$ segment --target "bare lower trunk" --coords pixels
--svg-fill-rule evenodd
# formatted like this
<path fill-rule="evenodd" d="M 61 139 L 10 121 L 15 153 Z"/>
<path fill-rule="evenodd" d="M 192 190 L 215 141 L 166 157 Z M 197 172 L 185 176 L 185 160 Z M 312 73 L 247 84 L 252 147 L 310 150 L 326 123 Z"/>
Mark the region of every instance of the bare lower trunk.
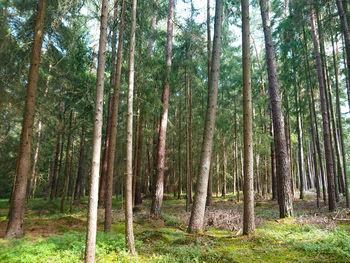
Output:
<path fill-rule="evenodd" d="M 311 19 L 312 35 L 314 44 L 314 48 L 316 64 L 320 94 L 322 115 L 323 125 L 323 130 L 325 150 L 326 164 L 327 174 L 328 188 L 328 192 L 329 210 L 333 212 L 336 208 L 335 191 L 333 166 L 334 166 L 332 154 L 332 149 L 330 133 L 329 126 L 329 119 L 327 107 L 326 93 L 323 80 L 323 75 L 321 63 L 320 56 L 318 48 L 318 41 L 315 27 L 313 6 L 311 4 L 310 9 Z"/>
<path fill-rule="evenodd" d="M 35 113 L 36 95 L 39 73 L 39 69 L 42 41 L 44 33 L 44 23 L 46 4 L 46 0 L 38 0 L 37 12 L 34 31 L 34 40 L 31 53 L 30 64 L 26 94 L 26 99 L 23 117 L 22 128 L 18 153 L 17 160 L 16 171 L 14 181 L 13 194 L 12 192 L 9 214 L 9 220 L 6 231 L 6 238 L 12 238 L 24 236 L 23 227 L 27 183 L 27 179 L 30 163 L 30 155 L 32 140 L 34 117 Z"/>
<path fill-rule="evenodd" d="M 107 32 L 108 4 L 108 0 L 102 0 L 101 23 L 100 32 L 97 73 L 96 90 L 95 101 L 94 124 L 92 158 L 90 183 L 89 202 L 88 210 L 87 229 L 86 241 L 85 258 L 86 263 L 94 262 L 95 254 L 96 235 L 97 225 L 98 192 L 100 164 L 103 118 L 103 102 L 104 84 L 105 56 Z"/>
<path fill-rule="evenodd" d="M 86 132 L 86 128 L 84 125 L 82 128 L 82 132 L 80 144 L 80 150 L 79 159 L 78 168 L 75 186 L 74 196 L 74 200 L 75 200 L 79 201 L 81 196 L 82 191 L 83 175 L 84 171 L 83 167 L 84 163 L 85 140 Z"/>
<path fill-rule="evenodd" d="M 254 206 L 254 189 L 253 178 L 254 174 L 253 167 L 254 162 L 253 155 L 253 149 L 252 108 L 252 96 L 250 64 L 250 36 L 249 13 L 249 0 L 241 0 L 242 12 L 242 44 L 243 50 L 242 54 L 243 74 L 243 119 L 244 155 L 244 202 L 243 225 L 243 234 L 247 235 L 255 231 Z M 257 161 L 257 170 L 259 169 Z"/>
<path fill-rule="evenodd" d="M 155 190 L 152 199 L 151 211 L 151 215 L 157 217 L 161 217 L 161 211 L 163 198 L 164 186 L 164 167 L 165 157 L 166 135 L 168 117 L 169 97 L 170 87 L 169 85 L 171 68 L 172 58 L 172 46 L 173 32 L 174 6 L 175 0 L 169 0 L 168 13 L 167 35 L 166 56 L 167 74 L 164 82 L 162 98 L 162 103 L 163 107 L 160 122 L 158 142 L 157 159 L 157 173 L 155 185 Z"/>
<path fill-rule="evenodd" d="M 285 133 L 281 97 L 278 82 L 278 78 L 272 38 L 271 27 L 269 15 L 270 9 L 270 0 L 260 0 L 260 7 L 263 24 L 265 40 L 266 57 L 269 83 L 269 95 L 272 115 L 274 132 L 274 138 L 276 157 L 277 184 L 279 189 L 278 194 L 280 213 L 280 218 L 293 216 L 293 209 L 291 188 L 290 165 Z"/>
<path fill-rule="evenodd" d="M 194 232 L 201 231 L 203 227 L 206 198 L 211 156 L 212 152 L 213 140 L 216 115 L 217 96 L 219 79 L 220 65 L 221 41 L 221 34 L 223 15 L 223 0 L 217 0 L 216 3 L 215 19 L 213 48 L 211 70 L 209 81 L 207 109 L 206 114 L 204 131 L 203 132 L 203 138 L 199 169 L 196 188 L 195 196 L 193 204 L 188 228 L 188 232 Z"/>
<path fill-rule="evenodd" d="M 132 162 L 132 155 L 133 151 L 132 147 L 133 131 L 133 104 L 134 82 L 134 67 L 135 45 L 136 14 L 137 0 L 132 0 L 132 13 L 130 34 L 129 51 L 129 77 L 127 101 L 127 109 L 126 142 L 126 163 L 125 198 L 125 228 L 126 246 L 128 250 L 131 254 L 135 254 L 134 238 L 133 229 L 133 221 L 132 198 L 132 179 L 133 175 Z"/>
<path fill-rule="evenodd" d="M 124 36 L 124 24 L 125 4 L 125 0 L 122 0 L 122 4 L 121 8 L 119 28 L 118 51 L 117 50 L 116 76 L 114 88 L 112 108 L 112 115 L 110 137 L 110 142 L 108 157 L 108 162 L 106 182 L 105 207 L 105 213 L 104 232 L 111 232 L 112 216 L 112 199 L 114 166 L 115 160 L 116 142 L 117 130 L 117 126 L 119 99 L 120 82 L 121 76 L 122 60 Z"/>

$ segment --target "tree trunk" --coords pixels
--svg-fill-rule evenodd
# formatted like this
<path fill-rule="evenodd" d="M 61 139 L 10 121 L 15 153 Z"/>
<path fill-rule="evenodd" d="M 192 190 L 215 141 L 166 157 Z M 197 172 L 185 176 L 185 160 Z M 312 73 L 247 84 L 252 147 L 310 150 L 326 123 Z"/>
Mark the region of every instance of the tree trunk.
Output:
<path fill-rule="evenodd" d="M 329 210 L 333 212 L 336 208 L 335 192 L 334 177 L 333 166 L 334 166 L 332 154 L 332 149 L 330 133 L 329 126 L 329 119 L 327 107 L 326 93 L 323 80 L 323 75 L 321 63 L 320 56 L 318 48 L 318 41 L 315 27 L 313 6 L 311 4 L 310 9 L 311 21 L 312 35 L 314 46 L 316 65 L 317 70 L 319 87 L 320 91 L 321 106 L 322 114 L 323 125 L 324 143 L 325 147 L 326 167 L 327 171 L 328 191 Z"/>
<path fill-rule="evenodd" d="M 104 82 L 104 76 L 106 53 L 105 55 L 106 47 L 107 30 L 108 8 L 108 0 L 102 0 L 101 21 L 99 45 L 97 74 L 96 89 L 95 101 L 94 124 L 92 158 L 91 171 L 90 184 L 89 199 L 86 242 L 85 257 L 85 262 L 87 263 L 94 262 L 95 252 L 97 221 L 98 195 L 98 190 L 100 166 L 101 147 L 103 119 L 103 104 Z"/>
<path fill-rule="evenodd" d="M 154 194 L 152 198 L 151 211 L 151 215 L 155 217 L 161 217 L 161 211 L 163 198 L 164 186 L 164 165 L 165 157 L 166 135 L 168 117 L 169 97 L 170 87 L 169 85 L 171 68 L 172 58 L 172 48 L 174 13 L 174 0 L 169 0 L 168 11 L 167 37 L 166 52 L 166 58 L 167 72 L 163 87 L 162 102 L 163 108 L 160 120 L 159 135 L 158 139 L 157 162 L 157 174 L 156 178 Z"/>
<path fill-rule="evenodd" d="M 144 127 L 144 121 L 145 117 L 144 116 L 144 112 L 142 108 L 142 106 L 140 106 L 141 108 L 139 114 L 139 133 L 137 137 L 138 139 L 136 152 L 135 169 L 135 178 L 136 182 L 135 187 L 135 194 L 134 205 L 138 205 L 142 204 L 141 189 L 141 175 L 142 155 L 143 147 Z"/>
<path fill-rule="evenodd" d="M 272 39 L 271 26 L 269 15 L 270 9 L 270 0 L 260 0 L 260 5 L 264 31 L 265 40 L 266 56 L 269 85 L 269 92 L 270 102 L 273 120 L 275 149 L 276 157 L 276 166 L 278 191 L 280 214 L 280 218 L 288 217 L 293 215 L 293 209 L 291 189 L 290 166 L 284 126 L 281 97 L 278 83 L 278 79 L 276 65 L 276 61 L 274 53 L 274 48 Z"/>
<path fill-rule="evenodd" d="M 135 254 L 134 238 L 133 229 L 133 221 L 132 198 L 132 178 L 133 174 L 132 163 L 132 155 L 133 151 L 132 147 L 133 131 L 133 104 L 134 82 L 134 67 L 135 45 L 136 14 L 137 0 L 132 0 L 131 27 L 130 31 L 129 54 L 129 81 L 128 86 L 127 105 L 127 109 L 126 142 L 126 163 L 125 198 L 125 228 L 126 246 L 129 252 L 133 255 Z"/>
<path fill-rule="evenodd" d="M 20 237 L 24 235 L 23 226 L 27 183 L 27 179 L 30 163 L 30 156 L 32 140 L 34 117 L 35 113 L 36 95 L 39 73 L 39 69 L 42 41 L 44 33 L 44 23 L 46 4 L 46 0 L 38 0 L 37 12 L 34 31 L 34 40 L 31 53 L 30 64 L 26 94 L 26 99 L 23 117 L 22 128 L 18 153 L 17 160 L 16 171 L 14 179 L 14 183 L 13 192 L 11 196 L 11 200 L 9 214 L 9 220 L 6 231 L 6 238 L 11 238 Z"/>
<path fill-rule="evenodd" d="M 194 201 L 192 208 L 190 220 L 188 228 L 188 232 L 194 232 L 201 231 L 203 227 L 208 180 L 212 150 L 216 114 L 217 96 L 219 79 L 220 65 L 221 41 L 221 35 L 223 15 L 223 0 L 217 0 L 216 3 L 215 19 L 213 48 L 211 70 L 209 81 L 207 109 L 206 113 L 205 124 L 200 161 L 199 170 Z"/>
<path fill-rule="evenodd" d="M 244 201 L 243 224 L 243 234 L 247 235 L 255 231 L 254 206 L 254 173 L 253 168 L 254 164 L 253 153 L 253 140 L 252 117 L 252 96 L 250 64 L 250 41 L 249 8 L 249 0 L 241 0 L 242 16 L 242 54 L 243 76 L 243 121 L 244 153 Z M 259 167 L 255 168 L 259 170 Z"/>
<path fill-rule="evenodd" d="M 78 168 L 75 186 L 74 195 L 74 200 L 80 201 L 81 192 L 82 192 L 83 175 L 84 171 L 83 167 L 84 163 L 84 159 L 85 143 L 86 129 L 85 125 L 83 125 L 82 130 L 80 145 L 80 149 L 79 158 Z"/>
<path fill-rule="evenodd" d="M 305 44 L 305 48 L 306 54 L 305 53 L 306 59 L 306 71 L 308 74 L 308 83 L 311 100 L 312 110 L 312 122 L 314 123 L 315 129 L 315 133 L 316 149 L 317 151 L 320 168 L 323 190 L 323 195 L 324 203 L 326 206 L 326 188 L 324 176 L 324 171 L 322 161 L 320 142 L 318 132 L 318 128 L 316 115 L 315 102 L 314 97 L 313 86 L 310 81 L 311 79 L 309 62 L 308 58 L 309 58 L 305 29 L 303 26 L 303 36 Z"/>
<path fill-rule="evenodd" d="M 33 198 L 34 198 L 33 187 L 34 187 L 34 183 L 36 180 L 36 170 L 38 158 L 40 146 L 41 132 L 42 127 L 42 123 L 41 116 L 38 124 L 37 137 L 37 142 L 33 160 L 32 171 L 30 178 L 30 183 L 28 193 L 28 197 Z"/>
<path fill-rule="evenodd" d="M 110 94 L 108 100 L 108 105 L 107 122 L 106 133 L 105 142 L 105 146 L 102 159 L 102 165 L 101 174 L 99 182 L 99 191 L 98 206 L 101 208 L 105 208 L 106 190 L 107 173 L 108 167 L 108 159 L 110 140 L 111 127 L 112 117 L 112 112 L 113 94 Z"/>
<path fill-rule="evenodd" d="M 122 4 L 121 8 L 119 28 L 118 49 L 117 53 L 116 74 L 113 97 L 112 110 L 112 115 L 109 147 L 107 172 L 106 183 L 105 206 L 105 213 L 104 232 L 111 232 L 112 216 L 112 203 L 113 179 L 115 159 L 116 143 L 118 114 L 119 98 L 120 82 L 121 76 L 122 60 L 124 36 L 124 24 L 125 4 L 125 0 L 122 0 Z"/>
<path fill-rule="evenodd" d="M 338 12 L 340 19 L 341 22 L 345 45 L 347 62 L 348 75 L 348 79 L 350 79 L 350 33 L 347 19 L 345 9 L 346 11 L 347 6 L 346 5 L 344 6 L 342 1 L 340 0 L 336 0 L 336 4 L 338 9 Z M 348 88 L 348 94 L 350 94 L 349 87 Z M 350 109 L 350 102 L 349 104 L 349 111 Z M 350 100 L 350 96 L 348 99 Z"/>
<path fill-rule="evenodd" d="M 64 209 L 64 205 L 66 194 L 66 190 L 68 189 L 69 181 L 69 170 L 70 154 L 69 156 L 71 146 L 72 138 L 71 134 L 72 130 L 72 126 L 73 114 L 71 109 L 69 120 L 68 137 L 68 139 L 66 147 L 66 153 L 65 162 L 64 175 L 63 186 L 61 195 L 60 208 L 60 212 L 63 213 Z"/>
<path fill-rule="evenodd" d="M 222 191 L 222 195 L 226 200 L 226 196 L 227 180 L 227 162 L 226 145 L 226 140 L 224 136 L 223 137 L 223 168 L 223 172 Z"/>

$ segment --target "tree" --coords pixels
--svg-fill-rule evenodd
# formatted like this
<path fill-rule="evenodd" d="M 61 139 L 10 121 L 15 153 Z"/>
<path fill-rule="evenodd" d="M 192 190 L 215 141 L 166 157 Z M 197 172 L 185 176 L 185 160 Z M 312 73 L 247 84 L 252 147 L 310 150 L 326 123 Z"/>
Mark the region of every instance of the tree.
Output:
<path fill-rule="evenodd" d="M 122 0 L 122 3 L 120 16 L 119 31 L 118 45 L 117 58 L 114 90 L 112 106 L 112 113 L 111 126 L 108 159 L 107 177 L 106 184 L 105 216 L 104 231 L 109 232 L 111 231 L 112 213 L 111 215 L 112 205 L 113 176 L 114 171 L 115 155 L 116 147 L 117 125 L 118 116 L 119 100 L 119 95 L 121 75 L 122 63 L 123 48 L 124 34 L 124 27 L 125 5 L 125 0 Z"/>
<path fill-rule="evenodd" d="M 130 34 L 129 51 L 129 82 L 128 86 L 127 107 L 127 115 L 126 138 L 126 168 L 125 191 L 125 223 L 126 245 L 128 250 L 131 254 L 135 254 L 134 238 L 133 229 L 133 221 L 132 198 L 132 179 L 133 175 L 132 162 L 132 155 L 133 151 L 132 147 L 133 131 L 133 103 L 134 81 L 134 71 L 135 41 L 136 17 L 137 0 L 133 0 L 132 5 L 132 13 Z"/>
<path fill-rule="evenodd" d="M 327 106 L 326 93 L 324 84 L 323 79 L 323 74 L 320 55 L 319 50 L 318 40 L 315 26 L 313 5 L 311 3 L 310 8 L 310 19 L 312 31 L 312 36 L 313 40 L 315 57 L 319 88 L 320 92 L 321 108 L 322 113 L 323 129 L 324 146 L 325 150 L 326 168 L 327 172 L 328 192 L 328 203 L 330 211 L 334 211 L 336 208 L 335 190 L 334 179 L 334 165 L 332 151 L 333 153 L 329 123 L 329 119 Z"/>
<path fill-rule="evenodd" d="M 163 86 L 162 103 L 163 107 L 160 122 L 158 141 L 157 160 L 157 172 L 154 191 L 152 199 L 151 210 L 151 215 L 157 217 L 161 217 L 161 211 L 163 198 L 164 188 L 164 167 L 165 157 L 166 135 L 167 126 L 168 118 L 169 96 L 170 90 L 170 78 L 172 58 L 172 49 L 174 10 L 174 0 L 169 0 L 168 11 L 167 35 L 166 54 L 166 61 L 167 71 Z"/>
<path fill-rule="evenodd" d="M 248 234 L 255 231 L 254 206 L 254 198 L 253 175 L 254 175 L 253 168 L 254 161 L 253 156 L 253 141 L 252 118 L 252 100 L 250 62 L 250 36 L 249 13 L 249 0 L 242 0 L 241 4 L 242 12 L 242 44 L 243 50 L 242 54 L 243 74 L 243 112 L 244 134 L 243 132 L 244 140 L 244 203 L 243 226 L 243 234 L 247 235 Z"/>
<path fill-rule="evenodd" d="M 293 216 L 293 208 L 291 190 L 290 167 L 285 132 L 281 98 L 278 81 L 278 78 L 276 66 L 276 61 L 274 53 L 274 47 L 272 39 L 271 24 L 269 15 L 270 11 L 270 0 L 260 0 L 260 8 L 263 25 L 265 42 L 266 56 L 266 60 L 269 84 L 269 95 L 271 110 L 275 148 L 276 168 L 277 178 L 278 198 L 280 213 L 281 218 Z"/>
<path fill-rule="evenodd" d="M 96 88 L 95 103 L 94 124 L 93 141 L 92 158 L 90 182 L 89 205 L 88 209 L 87 232 L 86 240 L 85 259 L 86 263 L 94 262 L 96 241 L 97 219 L 98 197 L 98 190 L 100 166 L 101 144 L 102 136 L 103 114 L 103 102 L 104 84 L 105 56 L 107 32 L 108 6 L 108 0 L 102 0 L 102 8 L 100 22 L 101 20 L 100 32 L 97 73 Z"/>
<path fill-rule="evenodd" d="M 221 36 L 223 16 L 223 0 L 217 0 L 216 3 L 215 14 L 214 35 L 211 67 L 211 71 L 209 79 L 210 83 L 208 89 L 208 99 L 207 106 L 201 151 L 200 164 L 195 195 L 190 218 L 189 225 L 187 231 L 191 233 L 192 232 L 201 231 L 203 227 L 205 207 L 208 183 L 211 156 L 212 152 L 214 132 L 215 128 L 216 109 L 219 79 L 221 46 Z"/>
<path fill-rule="evenodd" d="M 20 237 L 24 235 L 23 226 L 25 207 L 27 180 L 30 164 L 30 155 L 32 140 L 34 118 L 35 112 L 36 96 L 39 74 L 39 69 L 42 43 L 44 32 L 44 22 L 47 0 L 38 0 L 37 11 L 34 30 L 34 39 L 31 54 L 30 64 L 26 94 L 26 101 L 23 116 L 22 128 L 18 153 L 16 171 L 14 179 L 13 190 L 11 197 L 9 216 L 9 220 L 6 231 L 6 237 L 11 238 Z"/>

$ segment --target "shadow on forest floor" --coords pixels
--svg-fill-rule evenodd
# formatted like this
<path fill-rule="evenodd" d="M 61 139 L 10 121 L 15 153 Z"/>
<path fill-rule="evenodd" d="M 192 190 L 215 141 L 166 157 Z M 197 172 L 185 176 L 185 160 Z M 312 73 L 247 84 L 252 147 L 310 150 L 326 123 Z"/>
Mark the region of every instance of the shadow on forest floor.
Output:
<path fill-rule="evenodd" d="M 171 199 L 169 195 L 164 202 L 162 219 L 154 220 L 149 218 L 149 212 L 150 200 L 144 200 L 142 205 L 134 209 L 134 224 L 137 255 L 132 257 L 126 252 L 124 234 L 124 213 L 120 199 L 113 199 L 113 218 L 112 233 L 103 233 L 104 210 L 99 209 L 99 215 L 96 254 L 96 262 L 350 262 L 350 209 L 340 208 L 345 205 L 341 202 L 337 211 L 329 214 L 326 207 L 317 208 L 313 193 L 308 193 L 305 200 L 294 200 L 294 218 L 279 219 L 278 205 L 276 201 L 262 200 L 257 196 L 255 209 L 257 230 L 255 234 L 248 237 L 241 236 L 242 215 L 243 207 L 242 202 L 238 203 L 231 195 L 226 198 L 213 198 L 213 204 L 206 209 L 205 231 L 201 234 L 187 234 L 186 230 L 188 218 L 190 213 L 185 211 L 185 199 Z M 28 201 L 24 225 L 26 236 L 20 239 L 10 240 L 3 239 L 7 223 L 8 200 L 0 200 L 0 262 L 82 262 L 84 253 L 87 203 L 84 199 L 81 204 L 73 207 L 72 213 L 68 213 L 70 207 L 66 207 L 66 213 L 59 213 L 59 207 L 58 202 L 50 202 L 38 199 Z"/>

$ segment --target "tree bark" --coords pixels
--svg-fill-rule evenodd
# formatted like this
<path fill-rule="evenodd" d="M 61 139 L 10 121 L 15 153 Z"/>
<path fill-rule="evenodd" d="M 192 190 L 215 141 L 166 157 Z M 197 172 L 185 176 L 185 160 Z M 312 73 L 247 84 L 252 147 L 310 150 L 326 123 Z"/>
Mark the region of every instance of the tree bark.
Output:
<path fill-rule="evenodd" d="M 78 168 L 75 186 L 74 195 L 74 200 L 80 201 L 80 198 L 82 190 L 82 185 L 84 169 L 83 170 L 84 161 L 85 143 L 86 129 L 85 125 L 83 125 L 82 130 L 80 145 L 80 149 L 79 158 Z"/>
<path fill-rule="evenodd" d="M 161 211 L 163 198 L 164 188 L 164 170 L 166 139 L 166 134 L 168 117 L 169 97 L 170 87 L 169 85 L 171 69 L 172 59 L 172 50 L 173 30 L 174 10 L 175 0 L 169 0 L 168 11 L 167 37 L 166 52 L 166 60 L 167 72 L 163 87 L 162 102 L 163 108 L 162 113 L 160 118 L 160 122 L 158 142 L 157 159 L 157 174 L 156 178 L 154 194 L 152 198 L 151 211 L 151 216 L 157 217 L 161 217 Z"/>
<path fill-rule="evenodd" d="M 311 25 L 312 31 L 312 35 L 314 46 L 316 64 L 320 94 L 323 125 L 324 142 L 326 162 L 327 175 L 328 187 L 328 192 L 329 210 L 333 212 L 336 208 L 335 192 L 334 177 L 334 169 L 333 171 L 334 164 L 332 154 L 332 149 L 329 125 L 329 119 L 327 107 L 326 93 L 323 80 L 323 75 L 321 61 L 319 52 L 318 48 L 318 41 L 315 27 L 313 6 L 311 4 L 310 7 Z"/>
<path fill-rule="evenodd" d="M 217 0 L 216 4 L 213 49 L 212 58 L 211 71 L 209 80 L 210 82 L 208 90 L 208 98 L 204 132 L 203 133 L 203 138 L 199 169 L 198 179 L 197 180 L 196 191 L 192 208 L 190 220 L 188 228 L 188 232 L 194 232 L 201 231 L 203 227 L 208 180 L 212 150 L 215 125 L 217 97 L 219 79 L 221 46 L 221 37 L 223 14 L 223 0 Z"/>
<path fill-rule="evenodd" d="M 247 235 L 255 231 L 254 206 L 254 176 L 253 141 L 252 116 L 252 98 L 251 77 L 250 66 L 251 68 L 250 55 L 250 35 L 249 0 L 241 0 L 242 20 L 242 54 L 243 76 L 243 123 L 244 155 L 244 200 L 243 223 L 243 234 Z"/>
<path fill-rule="evenodd" d="M 133 255 L 135 254 L 134 238 L 133 229 L 133 221 L 132 198 L 132 179 L 133 175 L 132 162 L 132 155 L 133 151 L 132 147 L 133 131 L 133 104 L 134 82 L 134 67 L 135 45 L 136 14 L 137 0 L 132 0 L 131 27 L 130 31 L 129 54 L 129 81 L 128 86 L 127 105 L 127 109 L 126 142 L 126 167 L 125 190 L 125 228 L 126 246 L 129 252 Z"/>
<path fill-rule="evenodd" d="M 66 147 L 65 166 L 64 171 L 64 177 L 62 190 L 61 195 L 60 208 L 60 212 L 63 213 L 64 209 L 64 205 L 66 194 L 66 190 L 68 189 L 69 181 L 69 170 L 70 154 L 69 156 L 71 146 L 72 138 L 71 134 L 72 130 L 72 126 L 73 114 L 71 109 L 69 120 L 68 137 L 68 139 Z"/>
<path fill-rule="evenodd" d="M 46 0 L 38 0 L 37 12 L 34 30 L 34 40 L 31 53 L 30 64 L 26 94 L 26 99 L 23 116 L 22 128 L 18 153 L 17 160 L 16 171 L 14 181 L 13 194 L 12 192 L 9 214 L 9 220 L 6 231 L 6 238 L 14 238 L 23 236 L 24 233 L 23 228 L 27 183 L 27 179 L 30 163 L 30 154 L 32 141 L 33 127 L 35 111 L 37 84 L 38 85 L 40 59 L 42 43 L 44 32 L 44 22 L 46 6 Z"/>
<path fill-rule="evenodd" d="M 101 15 L 101 21 L 99 45 L 97 75 L 96 88 L 95 101 L 94 124 L 92 158 L 91 171 L 90 184 L 89 199 L 86 242 L 85 257 L 85 262 L 88 263 L 94 262 L 95 254 L 96 235 L 97 225 L 98 192 L 100 164 L 103 118 L 103 104 L 104 82 L 105 59 L 107 31 L 108 7 L 108 0 L 102 0 Z"/>
<path fill-rule="evenodd" d="M 347 6 L 345 5 L 344 7 L 343 2 L 344 1 L 338 0 L 336 0 L 336 4 L 338 9 L 338 12 L 340 19 L 341 22 L 345 45 L 346 53 L 348 75 L 348 79 L 350 79 L 350 34 L 348 22 L 345 10 L 346 10 Z M 348 94 L 350 94 L 349 87 L 348 88 Z M 349 105 L 349 111 L 350 109 L 350 103 Z M 350 102 L 350 96 L 348 99 L 349 99 Z"/>
<path fill-rule="evenodd" d="M 122 4 L 121 8 L 119 28 L 118 49 L 117 53 L 116 74 L 113 97 L 112 110 L 112 115 L 110 137 L 110 142 L 108 157 L 107 178 L 106 183 L 105 206 L 105 213 L 104 232 L 111 232 L 112 216 L 112 211 L 113 179 L 115 159 L 116 144 L 117 128 L 119 97 L 120 84 L 122 64 L 122 60 L 124 36 L 124 27 L 125 5 L 125 0 L 122 0 Z"/>
<path fill-rule="evenodd" d="M 270 5 L 270 0 L 260 0 L 260 6 L 265 38 L 266 57 L 269 83 L 269 93 L 271 109 L 273 121 L 276 164 L 277 184 L 279 189 L 278 194 L 280 213 L 280 218 L 288 217 L 293 215 L 293 209 L 291 189 L 290 166 L 284 126 L 284 121 L 282 109 L 281 95 L 280 94 L 274 49 L 272 38 L 270 18 L 269 19 Z"/>

